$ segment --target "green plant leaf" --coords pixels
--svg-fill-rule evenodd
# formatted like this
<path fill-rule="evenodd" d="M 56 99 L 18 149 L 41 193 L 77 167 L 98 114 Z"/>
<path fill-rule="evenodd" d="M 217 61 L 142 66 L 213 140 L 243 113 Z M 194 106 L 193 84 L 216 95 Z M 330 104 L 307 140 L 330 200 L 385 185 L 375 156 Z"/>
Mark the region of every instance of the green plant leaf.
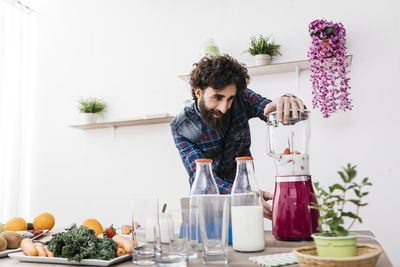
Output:
<path fill-rule="evenodd" d="M 348 164 L 347 170 L 346 168 L 345 171 L 349 179 L 348 180 L 349 182 L 353 180 L 356 177 L 357 171 L 355 170 L 356 166 L 351 166 L 351 164 Z"/>
<path fill-rule="evenodd" d="M 331 194 L 334 190 L 338 190 L 345 191 L 345 187 L 344 189 L 343 186 L 339 184 L 335 184 L 329 187 L 330 192 Z"/>
<path fill-rule="evenodd" d="M 359 217 L 357 215 L 351 212 L 342 212 L 341 216 L 342 215 L 343 216 L 352 218 L 356 219 Z"/>
<path fill-rule="evenodd" d="M 356 199 L 348 199 L 347 201 L 351 202 L 358 206 L 360 206 L 360 200 Z"/>
<path fill-rule="evenodd" d="M 343 181 L 343 182 L 347 183 L 348 182 L 348 178 L 346 176 L 342 171 L 338 171 L 339 174 Z"/>

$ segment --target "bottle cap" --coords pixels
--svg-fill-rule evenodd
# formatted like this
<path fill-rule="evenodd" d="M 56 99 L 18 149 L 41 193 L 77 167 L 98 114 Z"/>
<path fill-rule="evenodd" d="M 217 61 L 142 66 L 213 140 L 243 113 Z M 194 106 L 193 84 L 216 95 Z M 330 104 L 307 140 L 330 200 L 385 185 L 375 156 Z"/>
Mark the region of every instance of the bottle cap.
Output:
<path fill-rule="evenodd" d="M 212 159 L 196 159 L 195 162 L 197 163 L 201 162 L 200 163 L 208 162 L 212 162 Z"/>
<path fill-rule="evenodd" d="M 236 157 L 236 161 L 247 160 L 253 160 L 253 157 L 249 156 L 245 156 L 243 157 Z"/>

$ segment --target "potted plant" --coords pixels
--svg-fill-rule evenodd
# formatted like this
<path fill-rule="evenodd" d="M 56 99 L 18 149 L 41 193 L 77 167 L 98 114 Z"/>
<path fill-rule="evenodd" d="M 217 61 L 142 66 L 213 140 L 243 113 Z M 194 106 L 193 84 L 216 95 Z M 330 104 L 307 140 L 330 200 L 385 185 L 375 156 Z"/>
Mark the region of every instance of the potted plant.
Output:
<path fill-rule="evenodd" d="M 320 186 L 318 182 L 314 183 L 316 195 L 319 203 L 313 203 L 312 209 L 318 209 L 320 213 L 319 222 L 318 233 L 312 235 L 317 249 L 318 256 L 334 258 L 350 257 L 355 256 L 356 248 L 357 236 L 349 231 L 356 221 L 362 222 L 359 212 L 360 207 L 368 205 L 361 199 L 366 196 L 369 192 L 364 191 L 364 187 L 373 185 L 369 182 L 367 177 L 362 179 L 359 183 L 355 182 L 355 178 L 357 173 L 356 167 L 349 164 L 343 170 L 338 172 L 343 183 L 336 183 L 328 187 L 327 190 Z M 345 218 L 352 220 L 348 227 L 345 227 Z M 348 204 L 354 209 L 349 209 Z"/>
<path fill-rule="evenodd" d="M 80 112 L 85 123 L 89 124 L 94 123 L 98 121 L 99 116 L 102 116 L 104 111 L 106 110 L 107 106 L 105 102 L 99 99 L 93 98 L 89 98 L 83 99 L 83 98 L 78 101 L 78 108 Z"/>
<path fill-rule="evenodd" d="M 258 38 L 254 37 L 250 37 L 250 47 L 244 52 L 247 52 L 251 54 L 251 55 L 255 57 L 255 63 L 257 66 L 270 64 L 271 60 L 274 56 L 281 55 L 280 50 L 280 45 L 276 44 L 272 41 L 269 40 L 271 36 L 265 37 L 261 35 L 260 34 Z"/>
<path fill-rule="evenodd" d="M 309 25 L 309 31 L 312 41 L 308 54 L 311 65 L 311 78 L 313 89 L 313 109 L 318 108 L 322 113 L 324 118 L 328 118 L 339 109 L 344 111 L 352 110 L 352 101 L 349 97 L 350 84 L 349 84 L 350 78 L 347 77 L 348 72 L 348 63 L 345 62 L 346 58 L 346 31 L 342 23 L 335 23 L 320 19 L 312 21 Z"/>

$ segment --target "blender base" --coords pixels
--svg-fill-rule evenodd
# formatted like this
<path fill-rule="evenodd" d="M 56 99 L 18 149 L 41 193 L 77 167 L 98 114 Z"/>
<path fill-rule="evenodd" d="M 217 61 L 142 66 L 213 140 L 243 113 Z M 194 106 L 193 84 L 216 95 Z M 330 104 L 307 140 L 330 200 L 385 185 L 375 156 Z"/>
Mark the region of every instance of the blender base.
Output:
<path fill-rule="evenodd" d="M 274 236 L 276 240 L 283 241 L 299 242 L 300 241 L 312 241 L 313 239 L 312 237 L 298 238 L 282 237 L 278 237 Z"/>

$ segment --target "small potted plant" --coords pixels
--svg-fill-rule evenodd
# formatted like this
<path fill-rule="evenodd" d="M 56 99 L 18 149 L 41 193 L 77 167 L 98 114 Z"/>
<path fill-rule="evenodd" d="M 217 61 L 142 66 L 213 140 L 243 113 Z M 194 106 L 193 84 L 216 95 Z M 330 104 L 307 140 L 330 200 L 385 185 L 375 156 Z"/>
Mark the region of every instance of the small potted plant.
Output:
<path fill-rule="evenodd" d="M 105 102 L 99 99 L 93 98 L 89 98 L 83 99 L 83 98 L 78 101 L 78 108 L 80 112 L 85 123 L 89 124 L 94 123 L 98 121 L 99 116 L 103 116 L 103 112 L 106 110 L 107 106 Z"/>
<path fill-rule="evenodd" d="M 280 45 L 276 44 L 272 41 L 269 40 L 271 36 L 265 37 L 263 35 L 259 35 L 258 39 L 254 36 L 250 38 L 251 42 L 250 43 L 250 47 L 244 52 L 247 52 L 251 54 L 255 59 L 255 63 L 257 66 L 270 64 L 271 60 L 274 56 L 281 55 L 280 50 Z"/>
<path fill-rule="evenodd" d="M 318 233 L 312 235 L 317 249 L 318 256 L 323 257 L 338 258 L 355 256 L 356 248 L 357 236 L 349 231 L 356 221 L 363 222 L 359 214 L 359 208 L 368 204 L 362 201 L 362 198 L 366 196 L 369 192 L 364 191 L 364 187 L 373 185 L 364 177 L 360 183 L 354 181 L 357 173 L 356 167 L 349 164 L 343 170 L 338 172 L 342 180 L 342 183 L 336 183 L 328 187 L 327 190 L 320 186 L 318 182 L 314 182 L 315 190 L 315 194 L 318 200 L 319 204 L 314 203 L 312 207 L 320 212 Z M 345 222 L 345 218 L 352 220 L 348 227 L 344 226 Z M 348 203 L 354 209 L 349 209 Z"/>

